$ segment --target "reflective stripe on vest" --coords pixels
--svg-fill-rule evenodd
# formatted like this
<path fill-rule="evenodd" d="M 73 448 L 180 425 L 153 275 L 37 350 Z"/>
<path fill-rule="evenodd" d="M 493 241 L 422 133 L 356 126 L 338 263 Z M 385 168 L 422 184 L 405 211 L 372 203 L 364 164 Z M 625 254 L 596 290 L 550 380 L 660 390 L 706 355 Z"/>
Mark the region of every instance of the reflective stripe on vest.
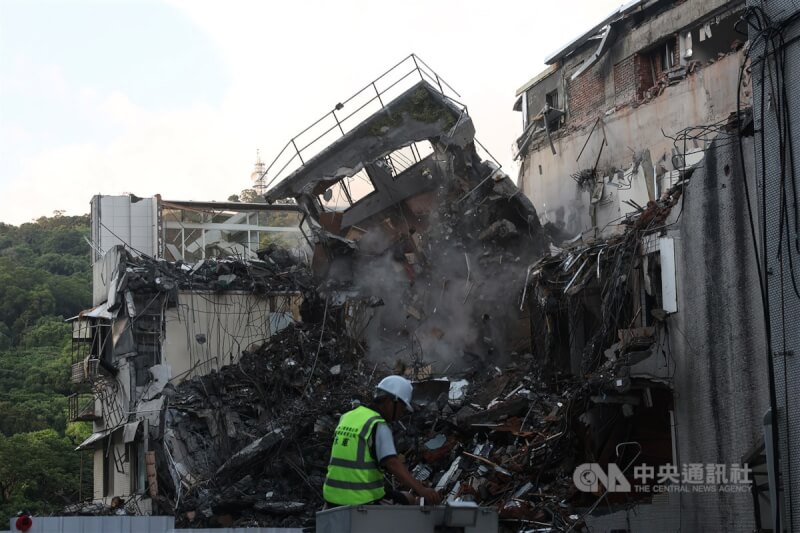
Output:
<path fill-rule="evenodd" d="M 369 440 L 377 424 L 385 421 L 377 412 L 363 406 L 343 414 L 336 429 L 326 480 L 323 489 L 324 499 L 330 503 L 340 505 L 358 505 L 372 502 L 380 499 L 385 495 L 384 486 L 384 477 L 368 445 Z"/>

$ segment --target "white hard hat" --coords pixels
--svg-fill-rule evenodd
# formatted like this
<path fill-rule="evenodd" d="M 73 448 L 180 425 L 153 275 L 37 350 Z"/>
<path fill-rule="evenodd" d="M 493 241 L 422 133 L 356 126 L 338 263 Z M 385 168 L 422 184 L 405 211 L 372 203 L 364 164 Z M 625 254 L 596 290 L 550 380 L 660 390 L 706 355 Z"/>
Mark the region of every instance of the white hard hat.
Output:
<path fill-rule="evenodd" d="M 409 411 L 413 412 L 413 408 L 411 404 L 412 395 L 413 391 L 413 387 L 410 381 L 400 376 L 393 375 L 388 376 L 381 380 L 376 389 L 376 395 L 380 395 L 382 392 L 387 394 L 404 403 Z"/>

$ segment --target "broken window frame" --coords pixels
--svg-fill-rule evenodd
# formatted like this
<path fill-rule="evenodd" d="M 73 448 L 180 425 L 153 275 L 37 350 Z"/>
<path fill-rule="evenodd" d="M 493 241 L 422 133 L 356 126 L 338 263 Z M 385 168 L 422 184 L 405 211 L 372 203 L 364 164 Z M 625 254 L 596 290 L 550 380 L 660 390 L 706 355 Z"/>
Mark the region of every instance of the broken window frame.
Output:
<path fill-rule="evenodd" d="M 321 212 L 336 213 L 343 213 L 367 198 L 377 193 L 377 188 L 365 168 L 361 168 L 359 171 L 350 176 L 345 177 L 328 186 L 323 192 L 317 195 L 317 201 Z M 364 195 L 358 195 L 355 200 L 352 190 L 352 182 L 360 183 L 364 182 L 369 188 Z M 347 204 L 343 205 L 336 204 L 343 198 L 346 200 Z M 330 195 L 330 199 L 325 197 Z"/>
<path fill-rule="evenodd" d="M 396 180 L 400 178 L 404 172 L 421 162 L 434 153 L 433 147 L 429 141 L 419 141 L 410 143 L 409 145 L 403 146 L 384 156 L 384 158 L 390 166 L 392 170 L 392 179 Z M 420 151 L 420 143 L 424 148 Z"/>
<path fill-rule="evenodd" d="M 103 439 L 103 444 L 100 450 L 102 457 L 103 470 L 102 473 L 102 497 L 109 497 L 114 496 L 114 472 L 115 468 L 113 464 L 113 450 L 110 449 L 114 447 L 113 438 L 113 434 L 112 434 Z"/>
<path fill-rule="evenodd" d="M 147 489 L 147 483 L 145 467 L 145 456 L 143 443 L 135 441 L 127 444 L 126 456 L 129 464 L 130 494 L 144 494 Z"/>
<path fill-rule="evenodd" d="M 637 78 L 637 86 L 636 93 L 638 98 L 642 99 L 650 90 L 659 85 L 659 82 L 666 72 L 680 64 L 680 56 L 679 43 L 677 37 L 673 35 L 646 49 L 638 53 L 643 59 L 639 68 L 644 68 L 647 81 L 643 81 L 641 74 Z M 676 49 L 678 52 L 678 62 L 675 61 L 675 55 Z"/>
<path fill-rule="evenodd" d="M 343 178 L 328 186 L 317 198 L 322 212 L 345 212 L 358 205 L 363 201 L 379 193 L 378 188 L 367 170 L 367 165 L 362 164 L 362 168 L 353 174 Z M 370 163 L 374 165 L 383 165 L 388 172 L 392 181 L 400 180 L 406 172 L 420 164 L 435 153 L 433 146 L 429 141 L 416 141 L 400 147 Z M 369 184 L 370 190 L 363 194 L 354 194 L 352 184 L 357 178 Z M 339 203 L 342 197 L 346 199 L 347 205 L 343 206 Z M 332 192 L 338 188 L 338 193 Z"/>
<path fill-rule="evenodd" d="M 559 104 L 560 93 L 558 89 L 554 89 L 545 95 L 545 99 L 548 110 L 555 110 L 559 111 L 563 108 Z M 565 113 L 554 113 L 554 117 L 549 119 L 545 116 L 550 134 L 560 129 L 564 122 Z"/>
<path fill-rule="evenodd" d="M 642 242 L 642 250 L 641 259 L 642 273 L 639 293 L 640 297 L 640 325 L 645 326 L 656 325 L 651 310 L 660 310 L 669 315 L 678 311 L 677 294 L 677 277 L 674 241 L 672 237 L 655 234 L 650 234 Z M 647 277 L 651 286 L 652 294 L 646 294 L 646 281 Z"/>
<path fill-rule="evenodd" d="M 161 233 L 167 260 L 176 261 L 181 260 L 191 264 L 207 258 L 244 255 L 255 256 L 265 236 L 278 234 L 299 232 L 300 214 L 297 215 L 297 225 L 285 226 L 270 226 L 263 223 L 259 214 L 269 211 L 260 204 L 253 204 L 253 209 L 241 209 L 237 210 L 228 208 L 213 209 L 189 206 L 166 202 L 162 202 Z M 175 251 L 167 247 L 168 244 L 174 245 L 181 257 L 175 257 Z M 218 238 L 211 236 L 213 232 L 218 232 Z M 241 219 L 235 222 L 228 222 L 238 217 Z"/>

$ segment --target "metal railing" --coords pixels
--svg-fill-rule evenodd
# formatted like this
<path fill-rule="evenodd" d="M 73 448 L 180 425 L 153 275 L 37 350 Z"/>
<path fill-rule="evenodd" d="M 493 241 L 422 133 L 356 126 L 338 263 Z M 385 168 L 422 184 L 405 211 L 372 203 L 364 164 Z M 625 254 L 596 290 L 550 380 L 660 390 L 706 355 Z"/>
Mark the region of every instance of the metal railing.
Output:
<path fill-rule="evenodd" d="M 423 143 L 423 151 L 420 150 L 420 143 L 414 142 L 407 146 L 402 147 L 385 156 L 386 162 L 391 169 L 393 178 L 396 179 L 409 168 L 417 164 L 433 152 L 429 143 Z"/>
<path fill-rule="evenodd" d="M 452 102 L 467 115 L 467 107 L 456 99 L 462 96 L 455 90 L 420 58 L 413 53 L 406 57 L 344 101 L 336 104 L 333 109 L 291 138 L 256 181 L 256 189 L 262 193 L 295 171 L 303 167 L 306 162 L 352 130 L 375 112 L 385 108 L 385 104 L 411 87 L 420 81 L 424 81 L 445 98 Z M 497 161 L 476 138 L 475 143 L 499 166 Z M 338 114 L 346 108 L 354 108 L 346 115 Z"/>
<path fill-rule="evenodd" d="M 94 396 L 90 394 L 80 394 L 76 393 L 68 396 L 68 413 L 69 421 L 73 422 L 80 421 L 93 421 L 100 417 L 98 413 L 95 413 L 95 405 Z"/>

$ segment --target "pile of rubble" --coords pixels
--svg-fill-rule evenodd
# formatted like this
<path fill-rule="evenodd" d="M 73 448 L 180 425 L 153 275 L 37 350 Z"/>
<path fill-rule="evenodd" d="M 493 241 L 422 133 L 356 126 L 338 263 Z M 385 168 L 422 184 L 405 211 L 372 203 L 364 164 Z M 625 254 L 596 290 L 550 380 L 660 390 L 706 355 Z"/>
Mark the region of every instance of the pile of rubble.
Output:
<path fill-rule="evenodd" d="M 157 260 L 144 255 L 134 256 L 126 252 L 124 260 L 121 265 L 125 270 L 116 289 L 120 290 L 163 292 L 167 293 L 179 290 L 207 290 L 216 291 L 239 290 L 257 294 L 271 292 L 309 289 L 312 285 L 309 272 L 301 257 L 290 251 L 271 245 L 258 252 L 258 259 L 244 259 L 232 256 L 206 259 L 190 264 L 182 261 L 172 262 Z"/>
<path fill-rule="evenodd" d="M 171 479 L 159 479 L 159 486 L 171 488 L 168 498 L 182 526 L 309 526 L 322 504 L 321 494 L 334 430 L 340 414 L 370 399 L 375 385 L 383 376 L 398 370 L 365 361 L 361 348 L 335 333 L 338 309 L 330 309 L 326 324 L 299 324 L 287 327 L 254 352 L 243 354 L 239 363 L 215 373 L 185 381 L 169 394 L 165 438 L 170 456 L 159 458 L 170 464 Z M 570 408 L 580 396 L 580 387 L 571 382 L 545 384 L 538 378 L 534 358 L 528 354 L 504 369 L 485 365 L 472 368 L 451 379 L 430 377 L 430 366 L 403 369 L 410 378 L 425 376 L 415 384 L 415 401 L 419 408 L 412 418 L 399 422 L 396 446 L 415 476 L 451 497 L 471 500 L 498 507 L 502 520 L 563 524 L 572 523 L 565 500 L 575 491 L 571 478 L 574 437 L 570 425 Z"/>
<path fill-rule="evenodd" d="M 339 415 L 370 399 L 376 383 L 387 374 L 404 374 L 415 382 L 416 413 L 399 422 L 395 432 L 397 448 L 413 475 L 453 499 L 469 500 L 497 508 L 506 531 L 537 529 L 564 531 L 581 527 L 583 513 L 598 501 L 595 495 L 578 491 L 572 477 L 575 465 L 600 458 L 613 460 L 619 422 L 641 414 L 639 396 L 653 386 L 630 377 L 630 368 L 650 356 L 655 343 L 654 328 L 625 329 L 631 318 L 624 311 L 630 288 L 628 275 L 641 259 L 637 257 L 644 233 L 662 223 L 682 191 L 678 187 L 630 218 L 628 231 L 609 240 L 570 243 L 522 269 L 523 278 L 509 294 L 532 314 L 528 350 L 464 353 L 457 365 L 419 351 L 376 359 L 369 343 L 353 333 L 359 310 L 379 309 L 388 305 L 380 298 L 356 294 L 346 298 L 332 288 L 309 299 L 304 322 L 290 325 L 218 372 L 185 381 L 167 394 L 164 452 L 159 457 L 170 474 L 158 478 L 164 505 L 175 510 L 183 527 L 226 526 L 309 526 L 323 503 L 321 495 L 334 431 Z M 581 354 L 581 370 L 569 369 L 569 354 L 558 353 L 559 311 L 600 287 L 603 322 L 597 323 Z M 489 239 L 472 272 L 513 253 L 500 238 Z M 468 222 L 439 224 L 435 233 L 466 242 L 473 227 Z M 420 267 L 412 278 L 403 268 L 407 289 L 402 298 L 413 298 L 413 286 L 427 286 L 426 270 Z M 426 314 L 411 318 L 425 324 Z"/>
<path fill-rule="evenodd" d="M 161 458 L 172 476 L 159 481 L 159 486 L 168 487 L 169 506 L 176 509 L 179 522 L 187 526 L 214 525 L 266 525 L 295 526 L 307 522 L 319 506 L 336 413 L 349 409 L 354 400 L 363 400 L 372 381 L 385 372 L 378 373 L 375 366 L 367 367 L 355 348 L 337 334 L 331 319 L 326 323 L 289 325 L 256 350 L 243 353 L 236 365 L 224 367 L 219 371 L 183 382 L 171 393 L 166 412 L 165 439 L 169 453 Z"/>

